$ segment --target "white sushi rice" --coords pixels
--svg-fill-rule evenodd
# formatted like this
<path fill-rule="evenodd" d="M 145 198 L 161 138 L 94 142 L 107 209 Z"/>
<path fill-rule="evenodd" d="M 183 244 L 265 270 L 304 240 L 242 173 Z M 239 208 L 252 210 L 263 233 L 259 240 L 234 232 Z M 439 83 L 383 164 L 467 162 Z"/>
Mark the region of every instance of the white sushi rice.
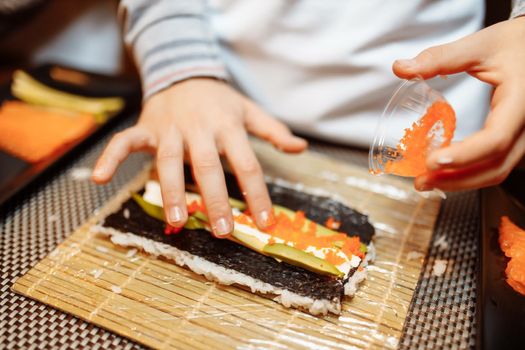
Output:
<path fill-rule="evenodd" d="M 438 238 L 434 241 L 433 246 L 438 248 L 439 251 L 444 251 L 448 249 L 449 245 L 447 241 L 447 238 L 445 234 L 438 236 Z"/>
<path fill-rule="evenodd" d="M 407 253 L 406 259 L 407 261 L 418 260 L 424 258 L 424 254 L 420 252 L 415 251 L 411 251 Z"/>
<path fill-rule="evenodd" d="M 90 272 L 91 274 L 96 279 L 100 278 L 103 273 L 103 270 L 101 269 L 94 269 Z"/>
<path fill-rule="evenodd" d="M 108 248 L 107 248 L 103 246 L 96 246 L 95 249 L 99 252 L 103 253 L 107 253 L 109 252 Z"/>
<path fill-rule="evenodd" d="M 359 284 L 367 278 L 367 270 L 366 268 L 371 261 L 372 263 L 375 259 L 376 253 L 375 247 L 372 242 L 370 242 L 367 249 L 367 253 L 364 260 L 361 265 L 362 270 L 356 270 L 352 276 L 347 281 L 344 286 L 344 294 L 347 296 L 353 296 L 357 291 L 359 287 Z"/>
<path fill-rule="evenodd" d="M 273 299 L 286 307 L 305 309 L 313 315 L 332 313 L 340 315 L 341 309 L 340 301 L 323 299 L 319 300 L 303 296 L 275 286 L 231 269 L 228 269 L 199 257 L 164 243 L 154 241 L 132 233 L 124 233 L 117 230 L 99 225 L 95 225 L 90 229 L 94 232 L 108 235 L 113 243 L 122 246 L 139 248 L 152 255 L 164 257 L 174 261 L 178 266 L 187 266 L 191 271 L 204 276 L 208 279 L 226 285 L 236 284 L 249 287 L 253 293 L 272 294 L 277 296 Z M 358 271 L 344 285 L 345 295 L 351 296 L 356 292 L 359 283 L 366 278 L 366 268 Z M 375 250 L 372 243 L 369 246 L 369 251 L 363 265 L 372 260 L 375 255 Z"/>
<path fill-rule="evenodd" d="M 118 286 L 114 285 L 112 285 L 111 288 L 112 292 L 116 293 L 117 294 L 123 293 L 122 292 L 122 288 Z"/>

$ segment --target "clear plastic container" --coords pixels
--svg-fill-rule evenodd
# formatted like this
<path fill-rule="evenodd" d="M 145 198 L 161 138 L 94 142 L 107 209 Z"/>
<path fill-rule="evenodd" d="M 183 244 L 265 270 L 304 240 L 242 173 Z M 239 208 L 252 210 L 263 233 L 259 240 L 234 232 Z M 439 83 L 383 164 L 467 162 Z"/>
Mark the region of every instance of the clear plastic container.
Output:
<path fill-rule="evenodd" d="M 407 132 L 421 126 L 423 117 L 427 114 L 429 108 L 439 102 L 443 102 L 446 106 L 450 106 L 442 94 L 431 88 L 423 79 L 418 78 L 410 80 L 406 80 L 397 88 L 380 117 L 369 152 L 369 169 L 372 174 L 392 174 L 411 177 L 419 175 L 417 173 L 401 172 L 393 165 L 404 160 L 403 152 L 406 148 L 402 141 L 406 139 Z M 429 127 L 427 118 L 425 128 L 427 142 L 423 142 L 427 149 L 421 149 L 421 157 L 427 154 L 450 143 L 451 135 L 445 131 L 443 121 L 438 118 Z M 455 116 L 453 116 L 453 125 L 455 129 Z"/>

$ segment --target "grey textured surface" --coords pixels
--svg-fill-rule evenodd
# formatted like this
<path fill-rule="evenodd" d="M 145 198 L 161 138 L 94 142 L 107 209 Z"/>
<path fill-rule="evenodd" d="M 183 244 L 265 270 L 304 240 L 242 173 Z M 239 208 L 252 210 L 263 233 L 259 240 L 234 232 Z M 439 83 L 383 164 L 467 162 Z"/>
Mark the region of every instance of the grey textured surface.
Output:
<path fill-rule="evenodd" d="M 405 322 L 404 333 L 400 343 L 400 349 L 469 349 L 475 347 L 475 323 L 477 264 L 480 216 L 478 192 L 465 192 L 449 195 L 442 208 L 432 240 L 411 306 Z M 435 260 L 446 260 L 448 269 L 442 277 L 435 277 L 432 272 Z M 435 244 L 443 235 L 448 246 L 444 249 Z"/>
<path fill-rule="evenodd" d="M 104 186 L 96 186 L 88 180 L 79 181 L 72 178 L 71 169 L 93 166 L 97 156 L 108 139 L 106 137 L 81 154 L 76 160 L 68 162 L 35 183 L 26 191 L 5 206 L 0 208 L 0 246 L 1 262 L 0 303 L 0 349 L 77 349 L 81 348 L 100 349 L 130 349 L 140 347 L 128 340 L 43 304 L 13 293 L 10 289 L 16 279 L 24 274 L 51 251 L 90 216 L 97 208 L 101 206 L 141 169 L 145 155 L 134 155 L 125 163 L 111 183 Z M 120 128 L 131 122 L 127 121 Z"/>
<path fill-rule="evenodd" d="M 109 140 L 108 135 L 79 155 L 78 159 L 66 163 L 32 185 L 23 194 L 0 209 L 0 252 L 1 256 L 0 307 L 0 349 L 73 349 L 80 348 L 103 349 L 123 349 L 142 348 L 139 345 L 45 305 L 15 294 L 9 290 L 15 280 L 26 272 L 48 253 L 107 200 L 140 169 L 146 156 L 135 155 L 125 162 L 112 182 L 105 186 L 97 186 L 87 181 L 75 181 L 71 176 L 71 169 L 82 167 L 91 168 L 103 146 Z M 445 233 L 450 248 L 442 251 L 432 246 L 426 259 L 423 273 L 405 324 L 405 331 L 400 344 L 400 348 L 470 348 L 474 343 L 475 270 L 477 248 L 479 212 L 476 193 L 466 193 L 450 196 L 445 202 L 433 240 Z M 366 152 L 312 141 L 311 150 L 328 154 L 342 161 L 367 166 Z M 435 259 L 445 259 L 450 262 L 444 277 L 433 277 L 431 271 Z M 130 125 L 129 120 L 119 127 Z"/>

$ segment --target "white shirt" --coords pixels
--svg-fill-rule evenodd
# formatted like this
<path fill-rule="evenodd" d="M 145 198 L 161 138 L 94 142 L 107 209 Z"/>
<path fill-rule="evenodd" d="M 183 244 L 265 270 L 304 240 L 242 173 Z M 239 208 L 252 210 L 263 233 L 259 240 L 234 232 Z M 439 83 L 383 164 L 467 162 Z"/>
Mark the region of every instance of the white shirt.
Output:
<path fill-rule="evenodd" d="M 217 37 L 222 58 L 233 80 L 241 90 L 271 114 L 283 120 L 298 132 L 335 142 L 365 146 L 369 145 L 379 116 L 400 81 L 392 72 L 391 67 L 395 59 L 413 57 L 426 48 L 458 39 L 481 29 L 484 13 L 484 2 L 476 0 L 352 0 L 303 0 L 293 1 L 271 0 L 210 0 L 210 14 L 212 31 Z M 460 74 L 444 80 L 439 78 L 430 83 L 442 92 L 455 109 L 458 117 L 456 139 L 460 139 L 480 128 L 487 111 L 490 90 L 488 86 L 465 74 Z"/>

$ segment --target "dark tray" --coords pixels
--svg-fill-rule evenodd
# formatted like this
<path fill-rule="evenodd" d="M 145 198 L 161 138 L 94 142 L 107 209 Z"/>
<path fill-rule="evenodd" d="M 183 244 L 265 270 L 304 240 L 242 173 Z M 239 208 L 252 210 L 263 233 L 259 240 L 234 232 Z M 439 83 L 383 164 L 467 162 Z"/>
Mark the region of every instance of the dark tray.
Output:
<path fill-rule="evenodd" d="M 477 322 L 478 322 L 477 349 L 524 349 L 525 331 L 525 296 L 514 291 L 505 281 L 505 269 L 509 260 L 504 255 L 499 246 L 498 239 L 498 228 L 501 217 L 506 215 L 518 226 L 525 228 L 525 170 L 517 168 L 502 185 L 485 189 L 481 193 L 481 227 L 480 252 L 478 279 Z"/>
<path fill-rule="evenodd" d="M 136 112 L 140 108 L 141 96 L 139 81 L 133 78 L 113 77 L 82 71 L 73 68 L 50 64 L 46 64 L 35 68 L 23 69 L 35 78 L 48 86 L 64 91 L 84 96 L 99 97 L 106 97 L 115 96 L 122 97 L 125 101 L 124 109 L 104 124 L 100 125 L 84 138 L 70 145 L 41 162 L 32 164 L 26 162 L 0 150 L 0 206 L 6 202 L 18 192 L 57 163 L 64 161 L 77 150 L 95 138 L 119 120 Z M 54 80 L 50 74 L 54 66 L 83 73 L 88 77 L 87 82 L 80 85 Z M 17 99 L 10 94 L 11 81 L 0 87 L 0 104 L 6 100 Z"/>

